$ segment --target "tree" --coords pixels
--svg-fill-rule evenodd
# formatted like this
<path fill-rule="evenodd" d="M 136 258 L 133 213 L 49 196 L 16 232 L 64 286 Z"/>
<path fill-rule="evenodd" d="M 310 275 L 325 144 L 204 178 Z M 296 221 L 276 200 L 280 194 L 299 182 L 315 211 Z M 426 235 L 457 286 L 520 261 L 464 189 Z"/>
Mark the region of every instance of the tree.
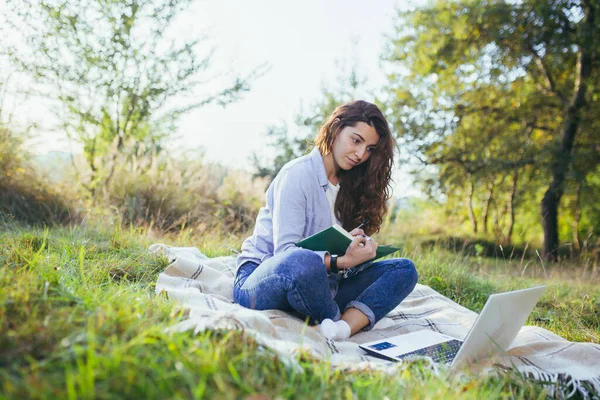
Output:
<path fill-rule="evenodd" d="M 3 19 L 13 38 L 7 45 L 13 62 L 45 86 L 62 107 L 62 127 L 69 136 L 83 145 L 89 175 L 86 186 L 92 195 L 107 188 L 117 168 L 122 168 L 117 158 L 126 158 L 130 167 L 135 156 L 152 157 L 163 150 L 162 143 L 173 131 L 180 116 L 193 109 L 212 103 L 224 105 L 237 100 L 241 94 L 249 89 L 249 82 L 259 74 L 257 69 L 244 78 L 234 78 L 226 87 L 199 95 L 198 89 L 210 80 L 207 76 L 214 49 L 205 49 L 203 57 L 198 55 L 206 39 L 181 40 L 171 36 L 171 28 L 192 0 L 25 0 L 9 0 Z"/>
<path fill-rule="evenodd" d="M 573 72 L 573 89 L 568 97 L 553 83 L 555 71 L 549 66 L 545 66 L 541 57 L 535 55 L 541 73 L 545 75 L 546 89 L 562 99 L 563 103 L 564 125 L 559 146 L 555 149 L 550 168 L 552 179 L 541 203 L 542 223 L 544 230 L 544 255 L 555 260 L 559 242 L 558 233 L 558 207 L 565 188 L 566 178 L 572 163 L 574 146 L 580 123 L 586 108 L 588 91 L 589 81 L 592 76 L 594 54 L 598 54 L 597 43 L 593 43 L 597 29 L 596 14 L 600 5 L 592 1 L 583 1 L 580 5 L 583 16 L 575 33 L 574 42 L 577 60 Z M 565 23 L 568 28 L 572 24 Z"/>
<path fill-rule="evenodd" d="M 561 0 L 549 2 L 538 0 L 515 2 L 477 0 L 473 1 L 437 2 L 426 8 L 400 13 L 395 37 L 385 58 L 398 71 L 390 75 L 389 106 L 396 111 L 395 124 L 405 143 L 427 164 L 468 166 L 464 174 L 477 171 L 480 178 L 496 173 L 512 176 L 514 169 L 538 168 L 540 173 L 535 184 L 542 185 L 546 178 L 550 182 L 540 204 L 545 258 L 556 259 L 558 244 L 558 209 L 572 165 L 576 138 L 595 134 L 579 129 L 591 115 L 586 111 L 595 100 L 591 92 L 597 92 L 598 83 L 591 80 L 597 65 L 598 44 L 592 39 L 597 32 L 596 12 L 599 2 Z"/>

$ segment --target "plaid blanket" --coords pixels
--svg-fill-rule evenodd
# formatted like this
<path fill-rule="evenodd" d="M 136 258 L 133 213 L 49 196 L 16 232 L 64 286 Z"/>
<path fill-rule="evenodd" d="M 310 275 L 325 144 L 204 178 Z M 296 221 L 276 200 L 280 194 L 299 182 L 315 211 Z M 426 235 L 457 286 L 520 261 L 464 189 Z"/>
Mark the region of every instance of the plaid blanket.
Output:
<path fill-rule="evenodd" d="M 273 350 L 292 367 L 295 363 L 293 355 L 299 351 L 309 352 L 314 356 L 330 362 L 334 368 L 357 369 L 367 368 L 384 370 L 393 373 L 400 364 L 368 356 L 357 344 L 424 329 L 428 329 L 461 339 L 465 338 L 477 315 L 428 287 L 420 284 L 397 308 L 376 324 L 372 330 L 354 335 L 348 341 L 336 342 L 326 339 L 318 330 L 308 326 L 301 320 L 285 312 L 277 310 L 260 311 L 247 309 L 234 303 L 232 299 L 233 283 L 236 271 L 234 255 L 209 259 L 196 248 L 170 247 L 163 244 L 155 244 L 150 247 L 150 253 L 167 256 L 171 264 L 159 275 L 156 287 L 156 293 L 166 291 L 170 299 L 180 302 L 189 312 L 187 319 L 171 328 L 177 330 L 236 329 L 251 335 L 258 343 Z M 557 394 L 567 397 L 577 394 L 586 398 L 600 393 L 600 345 L 591 343 L 579 343 L 571 342 L 543 328 L 531 326 L 524 326 L 505 355 L 488 362 L 482 362 L 470 369 L 475 372 L 488 372 L 500 367 L 515 368 L 527 377 L 546 382 L 561 383 L 561 385 L 548 385 L 549 391 L 562 390 Z M 444 368 L 432 363 L 432 369 Z"/>

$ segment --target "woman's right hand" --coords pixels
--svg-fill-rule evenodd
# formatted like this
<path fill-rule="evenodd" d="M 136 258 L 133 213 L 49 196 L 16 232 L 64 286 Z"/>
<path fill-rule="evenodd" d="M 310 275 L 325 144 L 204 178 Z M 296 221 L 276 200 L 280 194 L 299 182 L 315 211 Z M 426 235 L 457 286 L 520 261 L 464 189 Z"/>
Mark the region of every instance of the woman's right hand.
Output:
<path fill-rule="evenodd" d="M 341 268 L 351 268 L 375 257 L 378 244 L 370 238 L 365 236 L 360 235 L 355 237 L 348 247 L 345 254 L 338 261 Z"/>

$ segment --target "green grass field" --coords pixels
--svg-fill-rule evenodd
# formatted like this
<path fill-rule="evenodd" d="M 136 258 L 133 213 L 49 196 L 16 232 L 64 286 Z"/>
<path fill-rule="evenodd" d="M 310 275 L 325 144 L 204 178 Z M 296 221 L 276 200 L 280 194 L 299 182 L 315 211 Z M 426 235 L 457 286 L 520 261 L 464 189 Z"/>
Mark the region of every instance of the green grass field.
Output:
<path fill-rule="evenodd" d="M 302 354 L 296 356 L 304 371 L 288 367 L 273 353 L 239 332 L 169 333 L 165 329 L 184 318 L 184 313 L 164 297 L 153 294 L 156 277 L 167 265 L 167 259 L 149 256 L 148 245 L 157 242 L 198 247 L 209 256 L 232 254 L 230 248 L 239 248 L 242 238 L 215 234 L 200 241 L 184 230 L 179 236 L 157 237 L 145 230 L 97 230 L 74 227 L 43 230 L 6 227 L 0 229 L 0 398 L 222 398 L 226 399 L 305 398 L 374 398 L 547 398 L 548 385 L 529 381 L 515 372 L 507 371 L 484 377 L 466 377 L 436 376 L 419 362 L 402 365 L 394 376 L 372 371 L 353 372 L 334 370 L 326 363 Z M 529 261 L 471 257 L 434 248 L 415 247 L 406 249 L 405 255 L 414 259 L 420 274 L 420 281 L 474 311 L 479 311 L 490 293 L 545 283 L 549 286 L 527 323 L 544 327 L 570 340 L 600 343 L 600 278 L 597 271 L 576 265 L 549 266 L 535 260 Z"/>

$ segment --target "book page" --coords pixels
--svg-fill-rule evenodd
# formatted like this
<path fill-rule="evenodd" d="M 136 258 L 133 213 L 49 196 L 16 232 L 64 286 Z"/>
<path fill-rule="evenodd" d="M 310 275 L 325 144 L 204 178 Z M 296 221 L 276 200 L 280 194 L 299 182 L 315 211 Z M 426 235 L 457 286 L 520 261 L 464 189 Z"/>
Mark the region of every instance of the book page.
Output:
<path fill-rule="evenodd" d="M 353 240 L 353 236 L 342 227 L 338 224 L 334 224 L 332 227 L 338 231 L 351 240 Z"/>

